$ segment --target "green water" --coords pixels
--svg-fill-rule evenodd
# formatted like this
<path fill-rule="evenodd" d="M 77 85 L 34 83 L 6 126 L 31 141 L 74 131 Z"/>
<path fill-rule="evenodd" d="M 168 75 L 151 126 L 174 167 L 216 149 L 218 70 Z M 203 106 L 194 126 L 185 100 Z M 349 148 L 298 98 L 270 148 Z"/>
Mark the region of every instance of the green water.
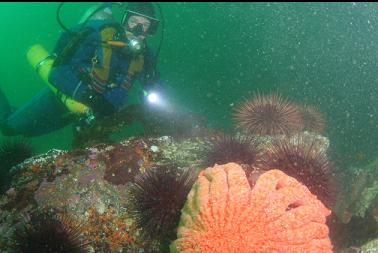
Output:
<path fill-rule="evenodd" d="M 232 105 L 256 91 L 276 91 L 293 100 L 314 105 L 325 114 L 327 121 L 327 135 L 330 139 L 333 157 L 344 164 L 364 164 L 378 155 L 378 4 L 374 3 L 161 3 L 165 19 L 165 35 L 158 66 L 169 95 L 176 104 L 207 118 L 210 126 L 227 129 L 233 129 Z M 27 63 L 25 55 L 28 48 L 35 43 L 41 43 L 51 51 L 61 31 L 55 17 L 58 3 L 0 3 L 0 19 L 1 23 L 0 38 L 0 86 L 14 106 L 21 106 L 45 86 Z M 42 153 L 52 148 L 69 149 L 73 132 L 70 126 L 56 132 L 32 139 L 33 145 Z M 62 10 L 62 18 L 67 26 L 74 25 L 91 4 L 87 3 L 67 3 Z M 154 38 L 152 45 L 156 47 L 158 38 Z"/>

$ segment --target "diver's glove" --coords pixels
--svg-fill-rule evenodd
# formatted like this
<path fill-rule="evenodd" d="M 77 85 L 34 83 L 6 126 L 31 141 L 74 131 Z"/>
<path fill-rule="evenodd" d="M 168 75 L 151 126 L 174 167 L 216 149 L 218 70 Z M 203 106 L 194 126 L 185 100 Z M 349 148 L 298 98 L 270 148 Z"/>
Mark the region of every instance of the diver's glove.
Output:
<path fill-rule="evenodd" d="M 85 121 L 88 125 L 92 125 L 95 120 L 95 117 L 92 110 L 90 109 L 86 111 L 84 121 L 85 119 Z"/>
<path fill-rule="evenodd" d="M 79 117 L 79 123 L 78 125 L 82 127 L 89 128 L 93 126 L 96 118 L 94 115 L 92 110 L 90 109 L 88 109 L 84 114 Z"/>
<path fill-rule="evenodd" d="M 84 134 L 84 135 L 89 132 L 93 129 L 95 129 L 95 117 L 93 114 L 92 110 L 89 110 L 85 113 L 79 116 L 74 124 L 74 131 L 75 135 L 80 135 Z"/>

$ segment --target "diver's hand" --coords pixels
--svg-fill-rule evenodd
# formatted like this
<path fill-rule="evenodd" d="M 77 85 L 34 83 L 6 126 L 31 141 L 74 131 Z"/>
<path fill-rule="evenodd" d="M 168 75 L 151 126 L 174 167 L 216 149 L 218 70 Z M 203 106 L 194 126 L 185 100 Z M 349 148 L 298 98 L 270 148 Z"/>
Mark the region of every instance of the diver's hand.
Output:
<path fill-rule="evenodd" d="M 92 110 L 90 109 L 86 111 L 85 116 L 85 122 L 89 125 L 93 125 L 94 121 L 95 121 L 95 117 Z"/>
<path fill-rule="evenodd" d="M 84 135 L 89 132 L 93 129 L 95 128 L 95 118 L 91 110 L 88 110 L 87 112 L 79 116 L 74 123 L 74 131 L 75 135 Z"/>
<path fill-rule="evenodd" d="M 80 125 L 84 127 L 92 127 L 94 124 L 96 118 L 95 117 L 92 110 L 90 109 L 83 114 L 83 115 L 79 117 L 79 125 Z"/>

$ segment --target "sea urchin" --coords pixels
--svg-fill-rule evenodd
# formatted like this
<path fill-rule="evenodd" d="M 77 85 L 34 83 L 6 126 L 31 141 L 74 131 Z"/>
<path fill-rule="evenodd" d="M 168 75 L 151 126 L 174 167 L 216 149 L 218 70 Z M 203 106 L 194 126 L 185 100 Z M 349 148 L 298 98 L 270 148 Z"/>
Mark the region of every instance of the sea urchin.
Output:
<path fill-rule="evenodd" d="M 263 156 L 261 160 L 261 169 L 265 170 L 276 169 L 281 170 L 288 175 L 295 178 L 308 187 L 312 194 L 316 195 L 328 208 L 333 205 L 336 188 L 335 182 L 336 182 L 332 173 L 332 166 L 327 157 L 325 152 L 314 137 L 296 135 L 290 139 L 287 138 L 278 140 Z"/>
<path fill-rule="evenodd" d="M 326 123 L 324 118 L 322 114 L 315 108 L 311 106 L 302 106 L 304 107 L 300 107 L 300 115 L 301 115 L 304 126 L 304 130 L 315 132 L 320 134 L 324 132 L 325 127 Z"/>
<path fill-rule="evenodd" d="M 238 127 L 252 134 L 263 135 L 291 134 L 300 131 L 303 127 L 300 115 L 296 105 L 283 98 L 278 94 L 275 93 L 270 95 L 263 95 L 257 94 L 251 99 L 247 100 L 236 108 L 234 114 L 234 119 L 236 120 Z"/>
<path fill-rule="evenodd" d="M 243 137 L 237 136 L 237 137 L 226 135 L 218 135 L 206 151 L 206 166 L 214 166 L 214 164 L 225 164 L 231 162 L 242 164 L 246 164 L 251 165 L 255 163 L 259 156 L 260 152 L 259 144 L 256 138 L 248 137 Z"/>
<path fill-rule="evenodd" d="M 9 139 L 4 142 L 0 147 L 0 176 L 1 174 L 0 181 L 0 194 L 9 188 L 11 177 L 9 171 L 12 167 L 22 162 L 26 159 L 32 156 L 34 153 L 33 149 L 31 145 L 27 140 L 23 139 Z"/>
<path fill-rule="evenodd" d="M 7 168 L 8 170 L 12 167 L 22 162 L 33 155 L 33 149 L 28 141 L 24 139 L 15 139 L 11 140 L 6 140 L 0 147 L 0 170 L 3 171 Z"/>
<path fill-rule="evenodd" d="M 31 222 L 21 231 L 16 232 L 17 247 L 16 252 L 19 253 L 36 253 L 34 252 L 43 253 L 87 253 L 87 242 L 82 242 L 80 239 L 80 235 L 82 231 L 81 224 L 77 224 L 66 216 L 61 216 L 60 219 L 51 214 L 47 214 L 43 213 L 36 216 L 32 217 Z"/>
<path fill-rule="evenodd" d="M 158 240 L 160 243 L 164 244 L 175 238 L 176 230 L 180 217 L 180 211 L 184 205 L 187 196 L 196 178 L 196 174 L 192 172 L 192 169 L 180 169 L 173 167 L 161 167 L 149 169 L 145 172 L 137 175 L 134 182 L 129 189 L 130 204 L 129 209 L 130 215 L 135 219 L 137 227 L 141 229 L 142 236 L 145 238 Z"/>

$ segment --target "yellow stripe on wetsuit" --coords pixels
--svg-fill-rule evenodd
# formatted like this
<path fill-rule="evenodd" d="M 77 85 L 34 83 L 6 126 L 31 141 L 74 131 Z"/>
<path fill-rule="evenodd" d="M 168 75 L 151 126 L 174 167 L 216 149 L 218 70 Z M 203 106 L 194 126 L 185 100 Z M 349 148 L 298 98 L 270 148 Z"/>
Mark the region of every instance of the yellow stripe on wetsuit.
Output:
<path fill-rule="evenodd" d="M 112 48 L 110 45 L 104 44 L 102 46 L 102 50 L 103 60 L 101 66 L 94 66 L 93 70 L 93 74 L 103 82 L 107 82 L 109 78 L 110 66 L 110 62 L 112 54 Z M 107 27 L 101 31 L 101 40 L 104 41 L 112 40 L 114 35 L 116 31 L 115 28 L 109 27 Z"/>

